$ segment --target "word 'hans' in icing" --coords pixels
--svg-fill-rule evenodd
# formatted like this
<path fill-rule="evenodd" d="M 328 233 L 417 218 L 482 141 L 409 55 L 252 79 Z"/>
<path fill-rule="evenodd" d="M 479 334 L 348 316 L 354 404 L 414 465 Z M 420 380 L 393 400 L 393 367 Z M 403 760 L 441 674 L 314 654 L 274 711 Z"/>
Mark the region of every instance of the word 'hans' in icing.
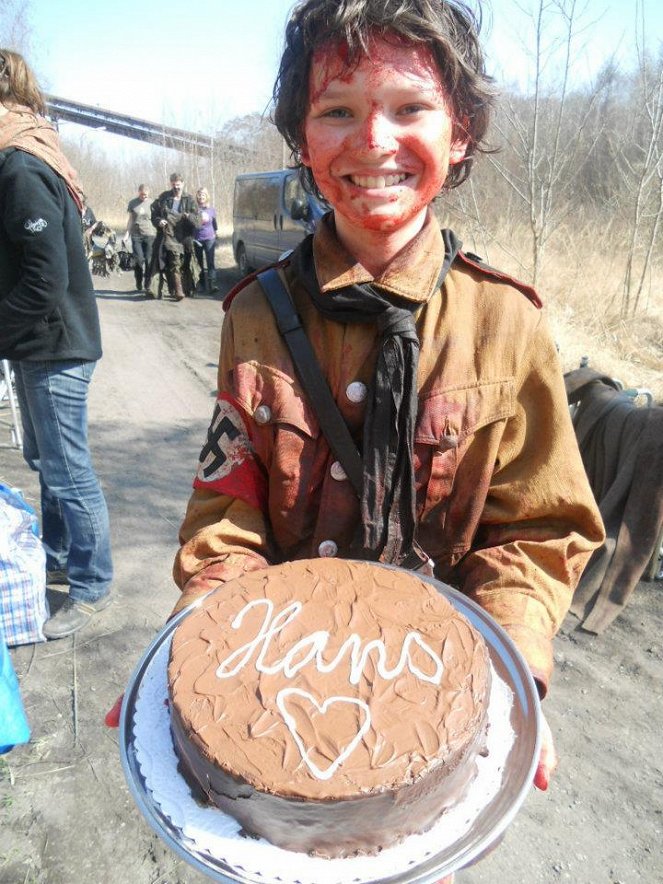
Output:
<path fill-rule="evenodd" d="M 444 667 L 440 659 L 415 630 L 406 633 L 398 663 L 393 669 L 387 669 L 385 643 L 379 639 L 369 641 L 362 645 L 362 639 L 355 633 L 350 634 L 330 663 L 325 663 L 321 656 L 330 639 L 330 633 L 322 630 L 313 632 L 296 642 L 283 658 L 270 665 L 265 660 L 271 640 L 298 616 L 303 607 L 300 602 L 294 602 L 273 617 L 274 605 L 269 599 L 259 599 L 250 602 L 237 614 L 231 625 L 233 629 L 240 629 L 245 614 L 254 607 L 261 605 L 266 607 L 266 615 L 256 637 L 231 653 L 219 666 L 216 671 L 217 677 L 222 679 L 234 676 L 248 663 L 256 650 L 260 647 L 255 664 L 257 671 L 267 674 L 275 674 L 281 670 L 287 678 L 291 678 L 314 658 L 318 672 L 329 673 L 336 669 L 342 659 L 348 651 L 351 659 L 349 682 L 354 685 L 358 684 L 368 656 L 375 649 L 378 655 L 376 670 L 383 679 L 391 680 L 399 676 L 407 665 L 412 674 L 422 680 L 434 684 L 440 684 Z M 421 670 L 412 659 L 409 648 L 416 644 L 430 659 L 434 665 L 434 673 L 430 675 Z"/>

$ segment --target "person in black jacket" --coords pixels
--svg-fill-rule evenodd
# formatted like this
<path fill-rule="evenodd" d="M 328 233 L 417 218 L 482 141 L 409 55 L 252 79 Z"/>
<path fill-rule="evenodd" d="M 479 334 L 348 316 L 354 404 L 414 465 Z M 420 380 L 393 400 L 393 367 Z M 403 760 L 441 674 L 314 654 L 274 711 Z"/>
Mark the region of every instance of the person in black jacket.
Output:
<path fill-rule="evenodd" d="M 193 294 L 194 288 L 191 266 L 193 251 L 193 238 L 200 222 L 197 203 L 192 195 L 185 193 L 182 175 L 175 171 L 170 177 L 171 189 L 161 193 L 151 206 L 151 220 L 157 231 L 157 235 L 152 261 L 164 263 L 170 293 L 178 301 Z M 150 276 L 156 275 L 154 266 Z"/>
<path fill-rule="evenodd" d="M 49 639 L 61 638 L 76 632 L 111 601 L 112 566 L 107 505 L 91 461 L 87 437 L 87 399 L 90 380 L 101 353 L 99 318 L 81 231 L 82 200 L 76 174 L 62 152 L 56 132 L 44 117 L 45 103 L 34 76 L 21 55 L 0 48 L 0 357 L 12 361 L 23 428 L 23 455 L 29 466 L 40 474 L 42 533 L 50 582 L 69 582 L 69 595 L 60 609 L 47 621 L 44 632 Z"/>

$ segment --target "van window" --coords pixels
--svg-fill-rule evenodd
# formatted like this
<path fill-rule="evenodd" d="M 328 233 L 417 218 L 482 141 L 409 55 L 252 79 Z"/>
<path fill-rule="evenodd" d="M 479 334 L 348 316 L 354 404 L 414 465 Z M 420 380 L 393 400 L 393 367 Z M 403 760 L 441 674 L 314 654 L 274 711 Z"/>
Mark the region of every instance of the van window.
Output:
<path fill-rule="evenodd" d="M 237 180 L 236 185 L 235 208 L 235 213 L 241 217 L 254 217 L 254 206 L 253 195 L 254 191 L 252 186 L 253 182 L 246 180 Z"/>
<path fill-rule="evenodd" d="M 257 220 L 267 221 L 271 221 L 279 205 L 279 177 L 256 179 L 255 185 L 256 212 L 255 216 Z"/>
<path fill-rule="evenodd" d="M 306 202 L 307 199 L 306 194 L 301 184 L 297 175 L 293 175 L 286 180 L 284 191 L 284 200 L 286 209 L 289 212 L 293 200 L 297 199 Z"/>

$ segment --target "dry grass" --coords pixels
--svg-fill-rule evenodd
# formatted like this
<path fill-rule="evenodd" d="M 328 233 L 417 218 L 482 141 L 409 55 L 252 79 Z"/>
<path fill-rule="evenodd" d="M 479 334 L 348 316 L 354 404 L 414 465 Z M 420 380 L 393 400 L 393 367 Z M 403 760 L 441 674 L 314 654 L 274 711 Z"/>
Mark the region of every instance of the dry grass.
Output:
<path fill-rule="evenodd" d="M 588 357 L 590 366 L 620 380 L 625 387 L 648 388 L 659 403 L 663 403 L 663 266 L 655 269 L 641 298 L 641 307 L 635 317 L 624 318 L 620 317 L 621 283 L 625 261 L 624 252 L 614 240 L 602 242 L 593 237 L 588 242 L 574 232 L 573 240 L 561 233 L 549 250 L 543 263 L 537 285 L 558 347 L 564 370 L 577 367 L 582 357 Z M 494 244 L 490 258 L 494 265 L 521 278 L 526 278 L 512 254 L 522 255 L 524 251 L 514 248 L 514 241 L 528 242 L 522 231 L 515 239 L 512 232 L 508 238 L 509 246 L 506 250 Z"/>

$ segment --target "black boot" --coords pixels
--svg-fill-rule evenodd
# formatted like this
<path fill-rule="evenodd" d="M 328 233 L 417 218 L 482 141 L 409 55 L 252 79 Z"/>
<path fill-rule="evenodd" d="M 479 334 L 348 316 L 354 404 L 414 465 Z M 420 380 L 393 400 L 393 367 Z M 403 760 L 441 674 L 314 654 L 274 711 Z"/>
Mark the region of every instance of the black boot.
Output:
<path fill-rule="evenodd" d="M 143 269 L 139 265 L 135 265 L 134 271 L 136 286 L 137 291 L 142 291 L 143 287 Z"/>
<path fill-rule="evenodd" d="M 208 272 L 208 281 L 207 279 L 208 287 L 208 292 L 211 293 L 217 292 L 219 290 L 216 282 L 216 271 L 213 269 Z"/>
<path fill-rule="evenodd" d="M 181 276 L 179 273 L 171 272 L 169 282 L 170 289 L 172 297 L 177 301 L 183 300 L 185 296 L 182 284 Z"/>

